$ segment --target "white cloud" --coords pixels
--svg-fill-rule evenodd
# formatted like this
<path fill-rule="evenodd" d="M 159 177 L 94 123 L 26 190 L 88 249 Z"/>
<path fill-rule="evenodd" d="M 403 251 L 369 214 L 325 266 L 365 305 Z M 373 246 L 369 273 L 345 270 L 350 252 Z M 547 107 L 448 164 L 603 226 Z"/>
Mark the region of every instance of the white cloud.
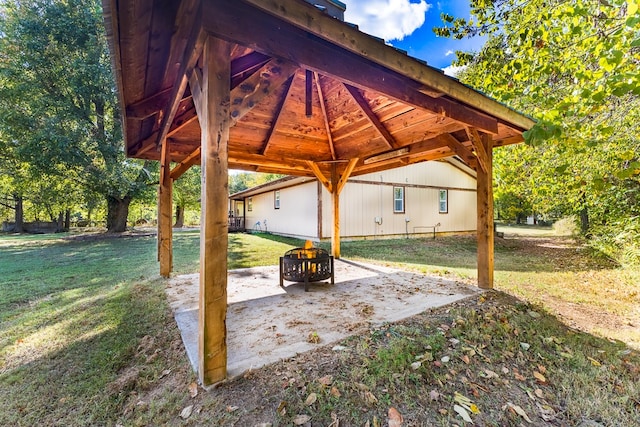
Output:
<path fill-rule="evenodd" d="M 345 14 L 345 21 L 359 25 L 360 31 L 388 40 L 401 40 L 423 25 L 425 21 L 425 15 L 431 6 L 424 0 L 419 0 L 419 4 L 406 0 L 346 0 L 347 8 Z"/>
<path fill-rule="evenodd" d="M 455 66 L 451 65 L 442 69 L 445 75 L 447 75 L 453 77 L 457 77 L 460 72 L 464 71 L 467 67 L 465 66 Z"/>
<path fill-rule="evenodd" d="M 454 54 L 454 51 L 452 50 L 448 50 L 445 54 L 446 58 L 447 57 Z"/>

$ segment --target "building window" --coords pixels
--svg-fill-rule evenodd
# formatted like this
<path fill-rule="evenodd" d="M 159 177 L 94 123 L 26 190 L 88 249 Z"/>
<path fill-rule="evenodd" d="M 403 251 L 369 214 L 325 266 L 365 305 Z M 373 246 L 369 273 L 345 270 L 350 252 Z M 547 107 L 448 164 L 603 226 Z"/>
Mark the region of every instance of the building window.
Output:
<path fill-rule="evenodd" d="M 393 188 L 394 200 L 394 213 L 404 213 L 405 211 L 405 200 L 404 187 L 395 187 Z"/>
<path fill-rule="evenodd" d="M 280 192 L 279 190 L 274 192 L 274 208 L 276 209 L 280 209 Z"/>
<path fill-rule="evenodd" d="M 439 213 L 448 213 L 448 190 L 439 190 Z"/>
<path fill-rule="evenodd" d="M 252 199 L 251 197 L 247 199 L 247 209 L 248 211 L 252 211 L 253 206 Z"/>

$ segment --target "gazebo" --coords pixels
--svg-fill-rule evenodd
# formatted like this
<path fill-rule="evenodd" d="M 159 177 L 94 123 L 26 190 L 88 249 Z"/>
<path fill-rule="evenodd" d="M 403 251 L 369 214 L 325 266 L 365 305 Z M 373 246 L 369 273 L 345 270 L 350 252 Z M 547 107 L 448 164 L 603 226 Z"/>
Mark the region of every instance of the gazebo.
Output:
<path fill-rule="evenodd" d="M 105 23 L 123 116 L 127 156 L 160 161 L 158 252 L 161 274 L 168 277 L 172 268 L 172 183 L 194 164 L 202 167 L 199 323 L 199 378 L 205 386 L 226 378 L 226 325 L 228 168 L 316 177 L 333 196 L 332 255 L 340 258 L 339 195 L 349 177 L 425 161 L 455 156 L 477 171 L 478 286 L 485 288 L 493 287 L 493 231 L 492 148 L 523 141 L 522 133 L 532 127 L 533 121 L 398 50 L 327 13 L 327 9 L 299 0 L 103 0 Z M 329 0 L 330 6 L 342 7 L 340 2 Z"/>

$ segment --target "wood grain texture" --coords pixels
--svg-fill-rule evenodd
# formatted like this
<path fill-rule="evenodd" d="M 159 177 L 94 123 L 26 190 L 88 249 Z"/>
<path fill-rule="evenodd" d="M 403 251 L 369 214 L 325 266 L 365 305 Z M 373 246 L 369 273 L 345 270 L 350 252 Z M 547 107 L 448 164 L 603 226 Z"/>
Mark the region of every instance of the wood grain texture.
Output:
<path fill-rule="evenodd" d="M 205 43 L 203 54 L 203 76 L 198 111 L 201 112 L 202 132 L 201 166 L 202 170 L 200 262 L 199 335 L 199 377 L 202 384 L 206 386 L 226 379 L 227 351 L 226 338 L 227 282 L 227 249 L 228 148 L 230 117 L 230 44 L 218 39 L 208 38 Z"/>
<path fill-rule="evenodd" d="M 480 142 L 484 154 L 484 167 L 477 169 L 477 257 L 478 287 L 485 289 L 492 289 L 494 281 L 494 219 L 492 173 L 492 141 L 490 135 L 482 135 Z"/>

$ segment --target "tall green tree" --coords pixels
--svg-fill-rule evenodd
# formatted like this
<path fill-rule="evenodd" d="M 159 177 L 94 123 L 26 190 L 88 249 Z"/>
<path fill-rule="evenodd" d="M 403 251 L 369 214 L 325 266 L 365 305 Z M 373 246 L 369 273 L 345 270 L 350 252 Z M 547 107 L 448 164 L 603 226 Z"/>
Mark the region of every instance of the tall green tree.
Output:
<path fill-rule="evenodd" d="M 525 136 L 529 145 L 496 150 L 497 197 L 520 197 L 535 211 L 559 214 L 574 214 L 579 218 L 584 233 L 608 233 L 607 225 L 623 229 L 640 216 L 640 143 L 637 136 L 640 129 L 640 18 L 638 0 L 577 0 L 569 2 L 561 0 L 472 0 L 470 20 L 443 15 L 445 26 L 433 29 L 438 35 L 459 38 L 480 35 L 487 37 L 486 45 L 478 52 L 457 52 L 457 64 L 467 68 L 459 77 L 462 81 L 536 118 L 539 123 Z"/>
<path fill-rule="evenodd" d="M 15 161 L 25 163 L 43 175 L 71 179 L 90 193 L 100 194 L 107 202 L 107 229 L 112 232 L 125 231 L 130 201 L 145 191 L 151 191 L 151 164 L 125 159 L 120 118 L 102 20 L 100 1 L 95 0 L 6 0 L 0 7 L 0 97 L 4 102 L 0 103 L 0 128 L 5 139 L 15 147 Z"/>
<path fill-rule="evenodd" d="M 201 171 L 200 167 L 192 167 L 177 180 L 174 182 L 173 193 L 173 199 L 175 206 L 175 220 L 174 227 L 180 228 L 184 226 L 185 212 L 186 208 L 198 207 L 199 205 L 201 194 Z"/>

